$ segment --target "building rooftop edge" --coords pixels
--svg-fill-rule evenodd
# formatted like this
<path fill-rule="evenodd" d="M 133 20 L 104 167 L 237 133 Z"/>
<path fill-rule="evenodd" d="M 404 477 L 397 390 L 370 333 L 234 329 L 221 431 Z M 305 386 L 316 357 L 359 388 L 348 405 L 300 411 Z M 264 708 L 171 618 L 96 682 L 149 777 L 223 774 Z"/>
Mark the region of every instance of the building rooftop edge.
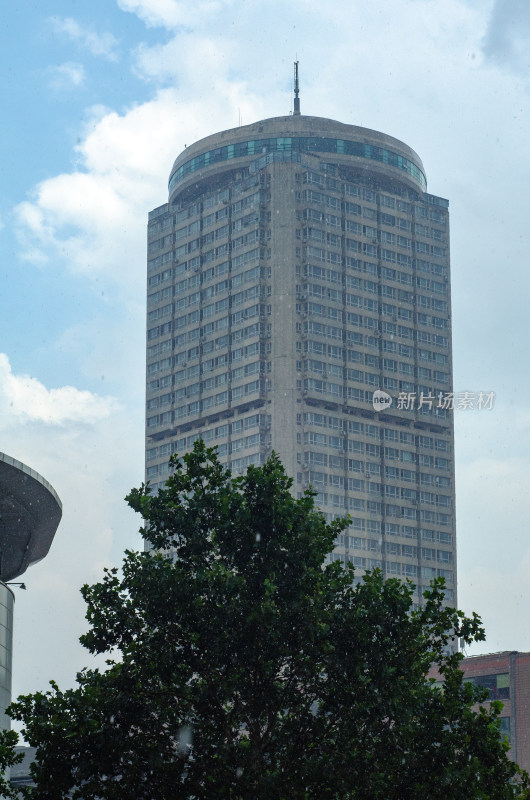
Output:
<path fill-rule="evenodd" d="M 468 661 L 472 659 L 489 658 L 497 656 L 518 655 L 530 655 L 530 651 L 505 650 L 503 651 L 497 651 L 489 653 L 470 655 L 472 656 L 464 656 L 464 660 Z"/>
<path fill-rule="evenodd" d="M 24 573 L 28 567 L 44 558 L 49 550 L 62 516 L 62 504 L 54 488 L 37 472 L 23 463 L 1 452 L 0 455 L 0 581 L 10 581 Z"/>
<path fill-rule="evenodd" d="M 36 471 L 22 462 L 0 451 L 0 461 L 20 470 L 40 483 L 45 488 L 48 490 L 58 504 L 62 512 L 62 503 L 54 487 L 42 476 Z"/>
<path fill-rule="evenodd" d="M 326 127 L 339 127 L 344 129 L 353 130 L 377 137 L 382 137 L 403 146 L 411 152 L 415 152 L 411 147 L 401 140 L 397 138 L 378 130 L 343 122 L 332 118 L 304 114 L 296 115 L 290 114 L 281 116 L 269 117 L 248 124 L 226 129 L 209 135 L 198 140 L 191 147 L 202 143 L 213 137 L 223 137 L 258 128 L 258 131 L 261 126 L 273 126 L 277 124 L 284 124 L 302 128 L 309 126 L 321 124 Z M 414 154 L 419 158 L 418 153 Z"/>
<path fill-rule="evenodd" d="M 223 130 L 201 138 L 180 152 L 174 162 L 170 171 L 171 177 L 180 162 L 192 158 L 197 153 L 214 145 L 220 146 L 228 139 L 234 142 L 246 140 L 249 133 L 264 133 L 266 129 L 273 130 L 278 134 L 282 132 L 282 125 L 287 136 L 295 131 L 299 133 L 305 129 L 315 132 L 319 129 L 323 132 L 339 128 L 341 132 L 365 141 L 375 140 L 381 145 L 385 144 L 401 150 L 405 156 L 414 161 L 425 175 L 425 170 L 421 159 L 414 149 L 401 140 L 377 130 L 354 125 L 329 118 L 309 115 L 290 115 L 266 118 L 249 124 Z"/>

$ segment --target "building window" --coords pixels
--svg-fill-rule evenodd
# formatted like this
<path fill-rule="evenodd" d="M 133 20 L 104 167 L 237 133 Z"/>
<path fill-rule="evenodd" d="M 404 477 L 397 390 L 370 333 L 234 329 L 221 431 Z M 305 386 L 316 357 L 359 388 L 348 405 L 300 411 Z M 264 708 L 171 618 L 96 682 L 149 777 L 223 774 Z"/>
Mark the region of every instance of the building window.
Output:
<path fill-rule="evenodd" d="M 471 682 L 474 685 L 488 690 L 490 700 L 501 700 L 510 698 L 510 677 L 508 672 L 499 674 L 476 676 L 463 679 L 467 682 Z"/>
<path fill-rule="evenodd" d="M 510 717 L 500 717 L 500 736 L 503 741 L 506 737 L 511 745 L 511 734 L 510 721 Z"/>

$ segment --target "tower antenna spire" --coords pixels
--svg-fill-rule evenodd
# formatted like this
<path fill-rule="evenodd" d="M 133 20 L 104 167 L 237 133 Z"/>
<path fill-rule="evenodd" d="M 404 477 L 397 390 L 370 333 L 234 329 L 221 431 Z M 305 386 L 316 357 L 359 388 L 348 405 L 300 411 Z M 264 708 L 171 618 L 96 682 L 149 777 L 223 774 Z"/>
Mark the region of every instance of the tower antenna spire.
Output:
<path fill-rule="evenodd" d="M 294 108 L 293 115 L 300 115 L 299 83 L 298 68 L 299 63 L 297 59 L 294 63 Z"/>

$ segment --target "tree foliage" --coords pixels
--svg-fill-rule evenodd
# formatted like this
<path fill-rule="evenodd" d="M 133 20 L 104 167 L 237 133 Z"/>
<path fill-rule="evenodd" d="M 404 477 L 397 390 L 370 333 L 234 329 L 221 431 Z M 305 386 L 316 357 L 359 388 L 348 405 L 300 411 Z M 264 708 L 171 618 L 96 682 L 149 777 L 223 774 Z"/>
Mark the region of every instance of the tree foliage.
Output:
<path fill-rule="evenodd" d="M 52 800 L 69 797 L 108 800 L 220 800 L 354 800 L 469 800 L 526 797 L 526 779 L 506 757 L 507 744 L 500 741 L 497 704 L 476 712 L 471 707 L 483 695 L 462 680 L 458 655 L 448 655 L 452 635 L 470 642 L 484 637 L 479 618 L 443 606 L 443 581 L 435 581 L 421 609 L 412 609 L 412 587 L 397 580 L 384 580 L 377 569 L 356 584 L 351 565 L 323 564 L 346 520 L 326 524 L 309 491 L 294 500 L 289 480 L 275 455 L 261 468 L 250 467 L 244 478 L 233 478 L 219 463 L 215 453 L 198 441 L 192 454 L 173 460 L 174 474 L 155 496 L 146 485 L 129 493 L 128 502 L 144 519 L 143 533 L 153 550 L 126 553 L 122 570 L 108 569 L 100 583 L 82 588 L 90 629 L 81 639 L 88 652 L 108 654 L 107 669 L 80 672 L 75 689 L 62 691 L 54 683 L 48 692 L 21 697 L 11 708 L 10 715 L 24 723 L 26 740 L 37 749 L 33 797 Z M 425 677 L 433 661 L 438 664 L 445 680 L 443 690 Z"/>
<path fill-rule="evenodd" d="M 18 790 L 9 782 L 9 774 L 10 768 L 23 760 L 24 756 L 22 752 L 17 753 L 15 749 L 18 741 L 18 735 L 15 731 L 9 730 L 0 730 L 0 797 L 3 799 L 15 800 L 19 797 Z"/>

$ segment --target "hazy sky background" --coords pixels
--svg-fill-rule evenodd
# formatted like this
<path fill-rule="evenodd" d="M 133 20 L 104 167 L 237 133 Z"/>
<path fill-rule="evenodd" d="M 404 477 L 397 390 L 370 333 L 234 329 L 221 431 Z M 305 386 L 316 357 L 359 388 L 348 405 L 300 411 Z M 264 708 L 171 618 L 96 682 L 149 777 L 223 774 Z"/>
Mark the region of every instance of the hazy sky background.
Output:
<path fill-rule="evenodd" d="M 48 558 L 25 573 L 28 592 L 16 591 L 14 695 L 44 689 L 52 677 L 64 688 L 72 684 L 77 670 L 91 662 L 76 640 L 86 625 L 79 585 L 99 579 L 104 565 L 119 565 L 124 548 L 140 547 L 139 521 L 121 499 L 143 476 L 145 286 L 145 232 L 148 211 L 167 201 L 167 179 L 173 161 L 186 144 L 223 129 L 291 112 L 292 60 L 300 58 L 302 112 L 379 130 L 405 141 L 418 152 L 426 168 L 429 192 L 450 199 L 455 390 L 496 391 L 495 410 L 456 412 L 459 606 L 483 615 L 488 641 L 470 651 L 530 650 L 530 625 L 526 616 L 530 596 L 529 481 L 530 391 L 528 374 L 530 273 L 528 224 L 530 191 L 529 101 L 530 5 L 526 0 L 290 0 L 197 0 L 193 4 L 166 0 L 20 0 L 5 7 L 0 26 L 3 69 L 0 144 L 0 449 L 35 468 L 53 484 L 64 504 L 64 516 Z"/>

